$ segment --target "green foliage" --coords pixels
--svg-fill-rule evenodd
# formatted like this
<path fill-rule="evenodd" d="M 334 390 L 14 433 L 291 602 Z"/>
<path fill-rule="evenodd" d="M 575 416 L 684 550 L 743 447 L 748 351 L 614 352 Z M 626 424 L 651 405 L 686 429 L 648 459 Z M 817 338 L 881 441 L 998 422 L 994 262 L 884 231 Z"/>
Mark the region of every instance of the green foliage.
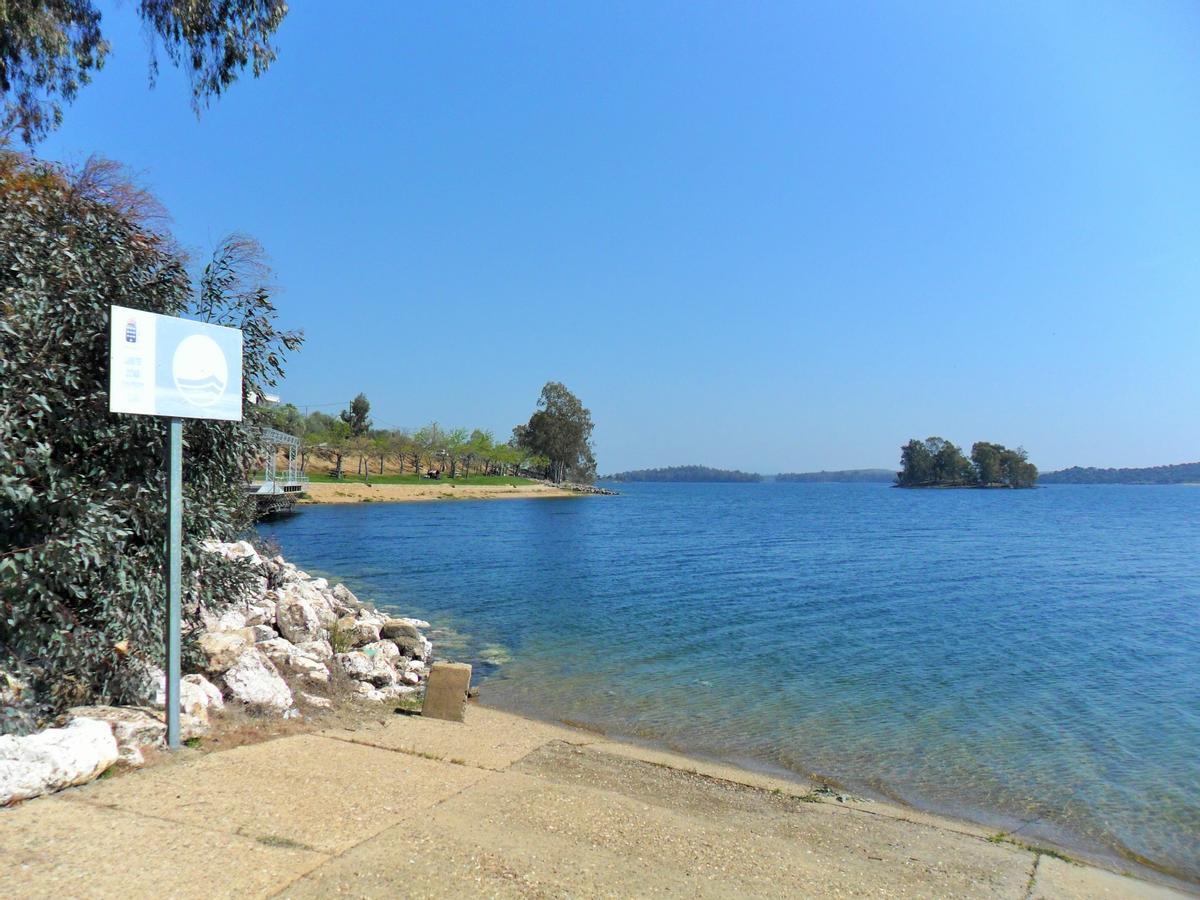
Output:
<path fill-rule="evenodd" d="M 102 68 L 111 46 L 101 33 L 101 14 L 93 0 L 3 0 L 0 4 L 0 92 L 4 97 L 5 107 L 0 129 L 19 131 L 27 144 L 35 143 L 62 122 L 62 102 L 72 102 L 81 86 L 89 82 L 93 72 Z M 177 0 L 141 0 L 135 5 L 151 41 L 160 41 L 172 63 L 185 69 L 190 77 L 193 107 L 198 110 L 212 99 L 221 95 L 248 65 L 256 77 L 267 69 L 276 56 L 271 40 L 287 12 L 286 0 L 224 0 L 218 3 Z M 157 61 L 151 44 L 151 84 L 157 73 Z"/>
<path fill-rule="evenodd" d="M 760 482 L 764 479 L 761 475 L 734 470 L 724 470 L 697 465 L 689 465 L 663 468 L 638 470 L 608 475 L 605 480 L 625 482 L 727 483 Z"/>
<path fill-rule="evenodd" d="M 353 437 L 359 437 L 370 431 L 372 423 L 369 416 L 370 404 L 364 393 L 359 393 L 351 402 L 349 408 L 340 413 L 341 420 L 347 424 Z"/>
<path fill-rule="evenodd" d="M 987 442 L 977 442 L 972 446 L 972 459 L 967 461 L 959 447 L 941 437 L 931 437 L 923 441 L 912 439 L 901 448 L 901 470 L 896 476 L 896 485 L 903 487 L 999 487 L 1022 488 L 1035 486 L 1038 475 L 1036 466 L 1029 462 L 1024 448 L 1010 449 L 998 444 Z"/>
<path fill-rule="evenodd" d="M 284 353 L 299 346 L 301 335 L 277 331 L 273 306 L 256 278 L 262 270 L 245 238 L 224 241 L 205 268 L 197 293 L 169 233 L 152 229 L 143 214 L 148 199 L 126 184 L 112 165 L 94 164 L 73 172 L 10 154 L 0 155 L 0 475 L 0 668 L 14 670 L 52 710 L 80 703 L 137 701 L 144 694 L 146 665 L 162 663 L 164 530 L 164 420 L 107 411 L 109 304 L 236 325 L 245 335 L 244 390 L 260 394 L 281 375 Z M 185 600 L 185 627 L 197 622 L 197 601 L 218 607 L 238 597 L 248 577 L 243 568 L 202 550 L 205 538 L 230 538 L 248 522 L 242 483 L 258 449 L 250 429 L 238 423 L 192 420 L 185 423 L 183 580 L 195 588 Z M 259 424 L 259 411 L 247 404 L 247 427 Z"/>
<path fill-rule="evenodd" d="M 1041 475 L 1038 479 L 1044 484 L 1167 484 L 1200 483 L 1200 462 L 1141 468 L 1110 468 L 1074 467 Z"/>
<path fill-rule="evenodd" d="M 562 383 L 548 382 L 543 388 L 535 411 L 527 424 L 514 428 L 514 442 L 519 447 L 548 460 L 548 471 L 553 481 L 560 482 L 569 478 L 589 483 L 595 479 L 596 466 L 591 443 L 593 425 L 589 411 Z"/>

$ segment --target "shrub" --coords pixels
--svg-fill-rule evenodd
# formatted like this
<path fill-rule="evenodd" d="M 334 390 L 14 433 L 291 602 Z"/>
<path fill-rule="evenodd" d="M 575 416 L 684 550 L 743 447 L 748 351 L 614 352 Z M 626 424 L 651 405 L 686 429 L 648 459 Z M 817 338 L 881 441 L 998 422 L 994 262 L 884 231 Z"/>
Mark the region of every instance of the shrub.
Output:
<path fill-rule="evenodd" d="M 76 171 L 0 150 L 0 665 L 27 681 L 45 714 L 82 702 L 131 702 L 144 696 L 147 664 L 161 665 L 165 603 L 162 573 L 165 547 L 165 422 L 159 418 L 109 413 L 107 393 L 109 308 L 112 304 L 242 327 L 244 335 L 244 392 L 259 395 L 281 375 L 285 353 L 300 346 L 300 333 L 278 331 L 258 247 L 243 237 L 224 240 L 203 270 L 197 290 L 152 198 L 129 184 L 113 164 L 91 162 Z M 199 604 L 217 607 L 235 599 L 247 585 L 245 569 L 201 550 L 205 538 L 230 538 L 249 523 L 242 483 L 257 451 L 253 428 L 262 413 L 246 402 L 246 423 L 187 420 L 184 426 L 184 535 L 185 633 L 197 623 Z"/>

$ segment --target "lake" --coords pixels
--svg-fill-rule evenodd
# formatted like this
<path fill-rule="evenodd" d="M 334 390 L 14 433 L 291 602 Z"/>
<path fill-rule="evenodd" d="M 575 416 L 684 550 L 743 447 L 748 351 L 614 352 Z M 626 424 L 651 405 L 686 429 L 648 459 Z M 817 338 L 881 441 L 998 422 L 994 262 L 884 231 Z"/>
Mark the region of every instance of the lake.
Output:
<path fill-rule="evenodd" d="M 901 491 L 880 484 L 754 484 L 622 485 L 620 497 L 306 507 L 289 518 L 259 526 L 298 566 L 346 582 L 362 599 L 431 621 L 436 654 L 474 663 L 486 703 L 544 717 L 566 719 L 700 753 L 834 779 L 848 789 L 967 817 L 1033 842 L 1041 839 L 1127 861 L 1140 859 L 1195 882 L 1200 874 L 1200 486 L 1055 486 L 1029 491 Z"/>

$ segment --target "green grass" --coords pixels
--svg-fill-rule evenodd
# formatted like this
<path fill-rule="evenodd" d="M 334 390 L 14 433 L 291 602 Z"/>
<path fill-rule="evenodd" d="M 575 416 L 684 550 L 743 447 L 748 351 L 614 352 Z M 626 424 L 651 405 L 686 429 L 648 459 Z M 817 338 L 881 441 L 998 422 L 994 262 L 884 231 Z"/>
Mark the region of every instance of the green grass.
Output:
<path fill-rule="evenodd" d="M 372 475 L 368 482 L 372 484 L 400 484 L 453 486 L 466 485 L 497 485 L 520 486 L 540 483 L 532 479 L 508 476 L 481 476 L 459 477 L 452 480 L 447 476 L 436 480 L 426 478 L 411 474 L 403 475 Z M 339 480 L 326 473 L 315 473 L 308 476 L 311 483 L 362 483 L 366 481 L 362 476 L 350 474 Z"/>

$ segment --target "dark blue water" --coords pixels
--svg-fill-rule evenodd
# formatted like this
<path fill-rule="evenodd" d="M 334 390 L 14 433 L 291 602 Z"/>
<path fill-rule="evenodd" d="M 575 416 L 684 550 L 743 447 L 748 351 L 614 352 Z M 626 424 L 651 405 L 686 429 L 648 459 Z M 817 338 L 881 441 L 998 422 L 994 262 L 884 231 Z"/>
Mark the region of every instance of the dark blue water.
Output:
<path fill-rule="evenodd" d="M 477 664 L 489 703 L 666 742 L 677 747 L 832 777 L 846 784 L 1068 845 L 1150 862 L 1193 880 L 1200 875 L 1200 487 L 1057 486 L 1033 491 L 899 491 L 881 485 L 631 485 L 618 498 L 307 507 L 290 519 L 261 527 L 300 566 L 337 576 L 366 598 L 433 622 L 436 651 Z"/>

